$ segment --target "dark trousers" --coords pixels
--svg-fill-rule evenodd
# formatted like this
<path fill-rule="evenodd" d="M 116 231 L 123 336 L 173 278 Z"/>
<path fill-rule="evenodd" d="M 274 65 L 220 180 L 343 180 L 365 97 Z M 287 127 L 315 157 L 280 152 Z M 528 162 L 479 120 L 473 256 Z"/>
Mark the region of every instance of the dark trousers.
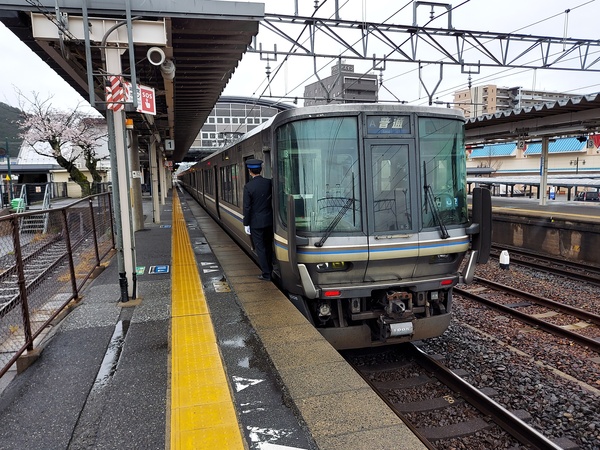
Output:
<path fill-rule="evenodd" d="M 260 268 L 264 277 L 270 277 L 272 272 L 273 252 L 273 227 L 261 228 L 251 228 L 251 236 L 258 258 Z"/>

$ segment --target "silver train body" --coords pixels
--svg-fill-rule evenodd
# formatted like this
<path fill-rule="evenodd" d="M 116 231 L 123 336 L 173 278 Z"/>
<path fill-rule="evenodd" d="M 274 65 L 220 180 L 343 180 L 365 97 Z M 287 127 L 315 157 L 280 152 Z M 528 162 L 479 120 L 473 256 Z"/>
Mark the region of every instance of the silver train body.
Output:
<path fill-rule="evenodd" d="M 308 107 L 282 112 L 245 135 L 237 142 L 207 157 L 179 176 L 179 182 L 231 235 L 251 255 L 255 257 L 250 239 L 243 228 L 243 188 L 249 177 L 243 161 L 254 158 L 264 160 L 263 176 L 273 179 L 275 280 L 293 303 L 335 348 L 342 349 L 387 345 L 438 336 L 445 331 L 451 321 L 452 287 L 473 278 L 474 263 L 488 260 L 491 232 L 491 201 L 483 189 L 473 194 L 473 215 L 469 218 L 466 188 L 466 159 L 463 142 L 464 124 L 462 113 L 450 109 L 372 104 L 348 104 Z M 470 255 L 464 274 L 459 271 L 466 255 Z"/>

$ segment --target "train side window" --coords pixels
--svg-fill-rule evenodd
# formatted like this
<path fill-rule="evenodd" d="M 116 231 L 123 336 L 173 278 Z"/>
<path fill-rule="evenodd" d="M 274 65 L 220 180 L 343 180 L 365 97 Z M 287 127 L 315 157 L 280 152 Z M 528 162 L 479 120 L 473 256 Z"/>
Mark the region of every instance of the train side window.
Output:
<path fill-rule="evenodd" d="M 234 205 L 239 206 L 239 196 L 237 184 L 238 176 L 238 170 L 237 165 L 233 164 L 220 168 L 220 192 L 222 200 Z"/>
<path fill-rule="evenodd" d="M 209 195 L 214 195 L 214 182 L 213 173 L 210 169 L 206 169 L 205 171 L 204 169 L 204 192 Z"/>
<path fill-rule="evenodd" d="M 244 184 L 247 184 L 250 180 L 251 178 L 248 170 L 246 169 L 244 169 Z M 245 162 L 249 159 L 254 159 L 254 155 L 248 155 L 243 158 L 244 162 L 243 166 L 244 168 L 246 167 Z"/>

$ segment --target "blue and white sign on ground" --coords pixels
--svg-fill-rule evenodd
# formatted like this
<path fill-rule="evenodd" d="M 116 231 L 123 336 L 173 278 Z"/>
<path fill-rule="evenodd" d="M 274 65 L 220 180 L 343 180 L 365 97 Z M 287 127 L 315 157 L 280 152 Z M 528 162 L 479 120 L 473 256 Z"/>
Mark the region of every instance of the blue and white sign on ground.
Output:
<path fill-rule="evenodd" d="M 158 265 L 156 266 L 151 266 L 150 265 L 148 274 L 164 274 L 169 273 L 169 265 Z"/>

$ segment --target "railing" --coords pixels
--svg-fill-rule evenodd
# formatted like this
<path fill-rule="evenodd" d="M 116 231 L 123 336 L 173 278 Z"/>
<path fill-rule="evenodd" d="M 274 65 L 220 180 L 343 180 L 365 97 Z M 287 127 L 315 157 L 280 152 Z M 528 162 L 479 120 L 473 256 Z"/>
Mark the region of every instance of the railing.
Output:
<path fill-rule="evenodd" d="M 14 214 L 0 218 L 0 378 L 4 375 L 23 353 L 34 351 L 34 341 L 55 318 L 73 301 L 78 299 L 80 290 L 115 245 L 112 215 L 111 194 L 107 193 L 87 197 L 62 208 L 50 209 L 43 212 L 47 216 L 47 228 L 45 232 L 21 229 L 27 218 L 41 214 L 37 211 Z"/>
<path fill-rule="evenodd" d="M 67 182 L 58 183 L 50 182 L 48 183 L 14 183 L 10 186 L 6 183 L 0 184 L 0 187 L 2 207 L 11 207 L 11 200 L 22 197 L 23 192 L 27 199 L 25 206 L 36 203 L 42 202 L 46 191 L 50 191 L 50 199 L 63 199 L 67 198 Z M 107 192 L 101 189 L 93 192 L 96 193 Z"/>

